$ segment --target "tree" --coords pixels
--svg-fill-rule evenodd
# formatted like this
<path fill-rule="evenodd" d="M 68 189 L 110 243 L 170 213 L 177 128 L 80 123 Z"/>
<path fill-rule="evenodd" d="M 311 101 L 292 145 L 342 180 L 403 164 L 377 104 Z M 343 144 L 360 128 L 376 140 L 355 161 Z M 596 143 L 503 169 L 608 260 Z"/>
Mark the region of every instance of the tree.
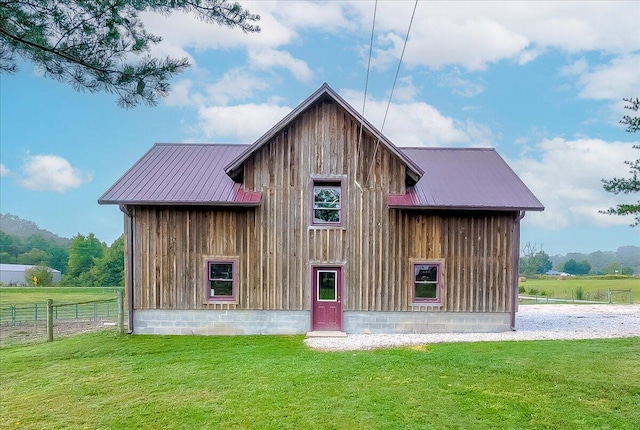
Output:
<path fill-rule="evenodd" d="M 24 249 L 22 244 L 20 238 L 7 234 L 0 230 L 0 251 L 5 252 L 9 254 L 14 257 L 14 262 L 17 257 Z"/>
<path fill-rule="evenodd" d="M 14 264 L 16 261 L 16 259 L 8 253 L 3 251 L 4 252 L 0 252 L 0 263 Z"/>
<path fill-rule="evenodd" d="M 90 272 L 92 285 L 108 287 L 115 286 L 124 286 L 124 236 L 119 236 L 106 251 L 101 259 L 98 260 Z"/>
<path fill-rule="evenodd" d="M 25 281 L 27 285 L 32 286 L 49 286 L 53 284 L 53 274 L 50 268 L 43 266 L 35 266 L 25 271 Z"/>
<path fill-rule="evenodd" d="M 586 275 L 591 271 L 591 266 L 589 262 L 585 260 L 581 262 L 577 262 L 573 259 L 569 259 L 564 265 L 563 271 L 570 274 L 575 275 Z"/>
<path fill-rule="evenodd" d="M 640 157 L 634 161 L 624 161 L 629 167 L 630 178 L 614 178 L 610 180 L 603 180 L 603 188 L 607 191 L 616 194 L 622 193 L 627 194 L 640 192 Z M 635 217 L 632 227 L 640 225 L 640 199 L 635 203 L 630 203 L 620 204 L 615 207 L 601 212 L 602 213 L 613 215 L 634 215 Z M 634 133 L 640 131 L 640 117 L 636 116 L 624 115 L 620 123 L 627 126 L 627 132 Z M 625 105 L 625 108 L 636 112 L 640 109 L 640 98 L 622 99 L 631 105 Z M 640 150 L 640 145 L 634 145 L 633 148 Z"/>
<path fill-rule="evenodd" d="M 49 251 L 49 266 L 54 269 L 59 270 L 62 274 L 66 273 L 69 256 L 68 249 L 57 246 L 53 246 Z"/>
<path fill-rule="evenodd" d="M 48 261 L 49 257 L 46 252 L 37 248 L 34 248 L 29 251 L 25 253 L 21 254 L 17 257 L 17 264 L 34 265 L 48 265 Z"/>
<path fill-rule="evenodd" d="M 237 3 L 232 3 L 226 0 L 114 0 L 96 1 L 74 0 L 0 0 L 0 72 L 14 73 L 18 70 L 16 55 L 34 63 L 48 77 L 71 84 L 76 90 L 93 92 L 104 91 L 117 94 L 119 106 L 127 108 L 135 106 L 142 102 L 154 106 L 159 98 L 168 95 L 170 78 L 188 68 L 189 64 L 186 58 L 156 58 L 146 55 L 151 46 L 160 42 L 161 38 L 147 32 L 139 16 L 139 12 L 152 11 L 167 15 L 173 12 L 187 12 L 206 22 L 240 29 L 246 33 L 259 32 L 261 28 L 251 23 L 260 20 L 259 15 L 252 14 Z"/>
<path fill-rule="evenodd" d="M 81 234 L 72 237 L 69 248 L 69 255 L 67 271 L 66 275 L 67 279 L 79 279 L 83 273 L 88 273 L 100 257 L 102 257 L 104 250 L 104 246 L 91 232 L 86 238 Z"/>
<path fill-rule="evenodd" d="M 545 273 L 553 268 L 548 254 L 542 250 L 542 245 L 538 249 L 538 245 L 527 242 L 523 247 L 521 254 L 520 262 L 519 273 L 528 276 Z"/>
<path fill-rule="evenodd" d="M 24 240 L 24 246 L 25 250 L 36 248 L 48 252 L 54 244 L 55 244 L 53 240 L 48 239 L 39 234 L 35 234 L 28 237 Z"/>

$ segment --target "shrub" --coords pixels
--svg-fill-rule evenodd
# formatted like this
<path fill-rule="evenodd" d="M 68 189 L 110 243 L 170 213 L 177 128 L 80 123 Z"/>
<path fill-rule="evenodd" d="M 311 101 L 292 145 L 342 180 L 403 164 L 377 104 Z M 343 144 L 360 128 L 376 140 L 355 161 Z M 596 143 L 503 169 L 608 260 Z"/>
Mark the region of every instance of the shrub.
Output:
<path fill-rule="evenodd" d="M 534 296 L 539 294 L 539 290 L 535 288 L 531 288 L 529 291 L 529 295 L 534 295 Z"/>
<path fill-rule="evenodd" d="M 48 267 L 42 266 L 35 266 L 25 271 L 25 280 L 28 286 L 48 286 L 53 285 L 53 275 L 52 271 Z"/>
<path fill-rule="evenodd" d="M 580 286 L 578 286 L 575 293 L 575 298 L 578 300 L 583 300 L 584 298 L 584 291 L 582 287 Z"/>
<path fill-rule="evenodd" d="M 521 294 L 526 292 L 526 290 L 524 286 L 520 285 L 518 289 L 518 292 L 521 293 Z"/>
<path fill-rule="evenodd" d="M 545 290 L 541 290 L 540 292 L 540 296 L 547 296 L 547 294 Z"/>

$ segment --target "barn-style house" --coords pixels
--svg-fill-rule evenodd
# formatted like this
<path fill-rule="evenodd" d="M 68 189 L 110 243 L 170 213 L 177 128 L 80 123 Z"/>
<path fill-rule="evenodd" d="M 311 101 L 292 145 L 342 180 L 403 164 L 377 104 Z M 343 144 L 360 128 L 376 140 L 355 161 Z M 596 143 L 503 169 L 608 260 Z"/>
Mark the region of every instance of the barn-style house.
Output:
<path fill-rule="evenodd" d="M 252 145 L 192 144 L 156 144 L 99 199 L 100 204 L 118 204 L 125 215 L 126 253 L 126 282 L 131 332 L 171 334 L 288 334 L 329 331 L 356 333 L 496 332 L 514 329 L 517 306 L 517 274 L 520 222 L 526 211 L 544 210 L 541 203 L 493 149 L 398 148 L 325 83 Z"/>

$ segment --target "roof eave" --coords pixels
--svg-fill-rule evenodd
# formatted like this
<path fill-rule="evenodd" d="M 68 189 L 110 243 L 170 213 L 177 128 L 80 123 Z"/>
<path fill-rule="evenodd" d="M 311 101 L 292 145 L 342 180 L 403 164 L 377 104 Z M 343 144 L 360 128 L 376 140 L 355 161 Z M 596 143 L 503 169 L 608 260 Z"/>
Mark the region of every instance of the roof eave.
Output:
<path fill-rule="evenodd" d="M 186 206 L 219 207 L 258 207 L 261 203 L 261 199 L 257 201 L 248 201 L 238 202 L 232 201 L 218 202 L 186 201 L 173 201 L 169 202 L 165 201 L 122 201 L 100 200 L 97 202 L 102 205 L 107 205 L 112 204 L 117 205 L 140 206 Z"/>
<path fill-rule="evenodd" d="M 388 208 L 398 209 L 421 210 L 428 210 L 439 211 L 443 210 L 454 211 L 500 211 L 504 212 L 527 211 L 535 211 L 539 212 L 544 211 L 545 207 L 533 206 L 528 207 L 516 206 L 511 207 L 503 206 L 457 206 L 435 205 L 417 205 L 399 204 L 395 203 L 393 204 L 388 204 Z"/>

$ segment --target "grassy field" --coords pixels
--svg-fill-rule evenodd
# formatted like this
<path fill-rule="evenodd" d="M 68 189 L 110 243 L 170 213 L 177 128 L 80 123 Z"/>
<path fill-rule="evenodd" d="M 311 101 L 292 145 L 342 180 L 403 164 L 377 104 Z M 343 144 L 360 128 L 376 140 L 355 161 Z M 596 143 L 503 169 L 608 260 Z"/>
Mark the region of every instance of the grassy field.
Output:
<path fill-rule="evenodd" d="M 526 282 L 520 282 L 519 285 L 525 288 L 526 292 L 523 294 L 528 294 L 531 289 L 543 290 L 551 297 L 561 299 L 566 298 L 571 299 L 578 287 L 581 287 L 585 294 L 585 299 L 587 294 L 590 299 L 600 298 L 605 302 L 607 299 L 607 293 L 608 289 L 616 290 L 629 289 L 633 290 L 634 303 L 640 303 L 640 277 L 631 277 L 619 279 L 607 279 L 596 277 L 570 277 L 563 280 L 556 277 L 544 277 L 537 279 L 527 279 Z M 620 295 L 615 298 L 619 300 L 628 300 L 627 296 Z"/>
<path fill-rule="evenodd" d="M 495 342 L 464 344 L 443 344 L 388 350 L 330 353 L 307 350 L 300 336 L 250 336 L 226 337 L 132 336 L 118 337 L 111 333 L 101 332 L 33 346 L 1 349 L 0 385 L 1 427 L 32 429 L 65 428 L 90 429 L 194 429 L 205 428 L 238 429 L 366 429 L 461 428 L 475 429 L 554 428 L 573 429 L 600 428 L 633 429 L 640 420 L 640 338 L 579 341 Z"/>
<path fill-rule="evenodd" d="M 4 307 L 12 305 L 18 305 L 38 303 L 46 303 L 47 299 L 53 299 L 54 303 L 74 303 L 95 300 L 100 300 L 112 298 L 116 296 L 118 290 L 122 290 L 122 288 L 115 287 L 109 288 L 86 287 L 0 287 L 0 307 Z"/>

